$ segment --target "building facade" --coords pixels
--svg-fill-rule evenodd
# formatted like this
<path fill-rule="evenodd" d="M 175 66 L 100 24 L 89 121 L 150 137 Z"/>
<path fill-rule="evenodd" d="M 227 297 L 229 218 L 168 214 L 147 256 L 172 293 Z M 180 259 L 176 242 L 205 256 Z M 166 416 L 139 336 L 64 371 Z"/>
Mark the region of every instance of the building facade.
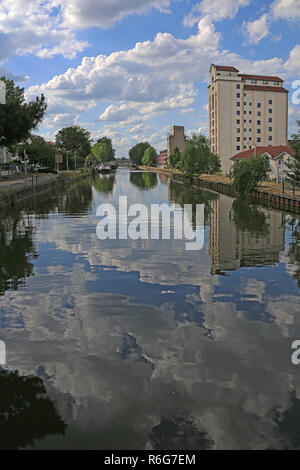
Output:
<path fill-rule="evenodd" d="M 172 133 L 168 134 L 167 141 L 168 154 L 169 156 L 176 146 L 178 147 L 180 152 L 182 152 L 185 150 L 187 143 L 187 139 L 185 135 L 185 131 L 184 126 L 174 126 L 171 128 L 171 132 Z"/>
<path fill-rule="evenodd" d="M 230 158 L 239 152 L 259 146 L 272 146 L 287 145 L 288 141 L 288 91 L 283 86 L 283 80 L 275 76 L 268 76 L 239 74 L 239 70 L 230 66 L 219 66 L 212 64 L 210 70 L 210 83 L 208 88 L 209 102 L 209 135 L 211 151 L 219 155 L 221 160 L 223 173 L 228 174 L 230 170 Z"/>
<path fill-rule="evenodd" d="M 282 182 L 284 178 L 290 162 L 294 155 L 293 149 L 289 146 L 277 146 L 267 147 L 259 146 L 254 149 L 250 150 L 245 150 L 237 154 L 231 158 L 231 162 L 234 163 L 234 161 L 249 159 L 254 155 L 263 155 L 269 157 L 270 166 L 269 179 L 278 182 Z"/>
<path fill-rule="evenodd" d="M 169 156 L 167 152 L 161 152 L 158 156 L 157 162 L 157 166 L 163 168 L 165 168 L 167 166 L 168 162 L 168 156 Z"/>

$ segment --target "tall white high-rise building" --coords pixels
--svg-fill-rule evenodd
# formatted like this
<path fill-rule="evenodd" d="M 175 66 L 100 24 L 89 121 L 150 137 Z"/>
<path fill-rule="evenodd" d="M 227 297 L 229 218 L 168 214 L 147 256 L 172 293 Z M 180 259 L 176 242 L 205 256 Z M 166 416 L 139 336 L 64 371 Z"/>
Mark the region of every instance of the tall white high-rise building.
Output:
<path fill-rule="evenodd" d="M 210 149 L 220 156 L 223 174 L 228 174 L 230 170 L 230 158 L 241 151 L 261 146 L 269 146 L 288 145 L 288 91 L 283 86 L 283 80 L 276 76 L 240 74 L 237 68 L 230 66 L 220 66 L 212 64 L 210 68 L 210 83 L 208 88 L 209 100 L 209 129 Z"/>

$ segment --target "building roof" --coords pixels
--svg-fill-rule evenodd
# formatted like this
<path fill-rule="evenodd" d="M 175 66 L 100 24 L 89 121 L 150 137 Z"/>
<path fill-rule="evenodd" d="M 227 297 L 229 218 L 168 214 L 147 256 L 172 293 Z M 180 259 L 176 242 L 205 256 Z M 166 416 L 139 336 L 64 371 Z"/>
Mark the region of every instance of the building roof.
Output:
<path fill-rule="evenodd" d="M 243 151 L 237 154 L 230 158 L 233 161 L 247 159 L 251 158 L 254 154 L 258 155 L 262 155 L 266 154 L 270 155 L 272 159 L 276 159 L 276 158 L 284 153 L 286 153 L 290 155 L 293 155 L 294 151 L 293 150 L 290 146 L 281 145 L 279 146 L 261 146 Z"/>
<path fill-rule="evenodd" d="M 211 64 L 216 66 L 214 67 L 218 70 L 230 71 L 235 72 L 239 72 L 239 70 L 232 66 L 222 66 L 213 64 Z"/>
<path fill-rule="evenodd" d="M 276 76 L 269 76 L 259 75 L 255 75 L 239 74 L 239 76 L 243 79 L 251 79 L 258 80 L 271 81 L 275 81 L 281 82 L 285 81 Z"/>
<path fill-rule="evenodd" d="M 286 89 L 282 87 L 277 86 L 279 87 L 274 86 L 274 87 L 269 86 L 251 85 L 244 85 L 244 90 L 264 91 L 275 92 L 288 93 L 290 92 Z"/>

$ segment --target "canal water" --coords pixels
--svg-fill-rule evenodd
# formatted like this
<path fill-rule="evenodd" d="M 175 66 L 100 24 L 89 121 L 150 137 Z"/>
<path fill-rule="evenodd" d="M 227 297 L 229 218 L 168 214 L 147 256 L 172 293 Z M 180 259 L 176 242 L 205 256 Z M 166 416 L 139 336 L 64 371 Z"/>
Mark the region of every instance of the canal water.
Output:
<path fill-rule="evenodd" d="M 0 372 L 0 449 L 36 448 L 41 449 L 260 449 L 300 448 L 300 367 L 292 363 L 292 343 L 300 337 L 300 218 L 281 211 L 252 206 L 206 190 L 195 189 L 153 173 L 119 169 L 116 174 L 80 182 L 73 188 L 34 203 L 22 210 L 13 209 L 0 220 L 0 343 L 6 354 L 6 363 Z M 154 203 L 205 204 L 205 244 L 200 251 L 188 251 L 183 240 L 99 240 L 96 235 L 96 208 L 103 203 L 116 204 L 121 195 L 128 195 L 128 204 L 142 203 L 148 206 Z"/>

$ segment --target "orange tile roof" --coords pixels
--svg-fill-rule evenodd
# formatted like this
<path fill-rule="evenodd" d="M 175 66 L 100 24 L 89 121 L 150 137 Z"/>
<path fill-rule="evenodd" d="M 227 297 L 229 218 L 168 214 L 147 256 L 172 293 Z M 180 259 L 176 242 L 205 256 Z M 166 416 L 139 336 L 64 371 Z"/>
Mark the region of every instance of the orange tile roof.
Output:
<path fill-rule="evenodd" d="M 289 155 L 293 155 L 294 151 L 293 150 L 290 146 L 281 145 L 279 146 L 258 146 L 258 147 L 246 150 L 237 154 L 230 158 L 234 161 L 239 160 L 248 159 L 254 156 L 254 155 L 256 151 L 256 155 L 263 155 L 267 153 L 274 159 L 283 153 L 288 153 Z"/>

